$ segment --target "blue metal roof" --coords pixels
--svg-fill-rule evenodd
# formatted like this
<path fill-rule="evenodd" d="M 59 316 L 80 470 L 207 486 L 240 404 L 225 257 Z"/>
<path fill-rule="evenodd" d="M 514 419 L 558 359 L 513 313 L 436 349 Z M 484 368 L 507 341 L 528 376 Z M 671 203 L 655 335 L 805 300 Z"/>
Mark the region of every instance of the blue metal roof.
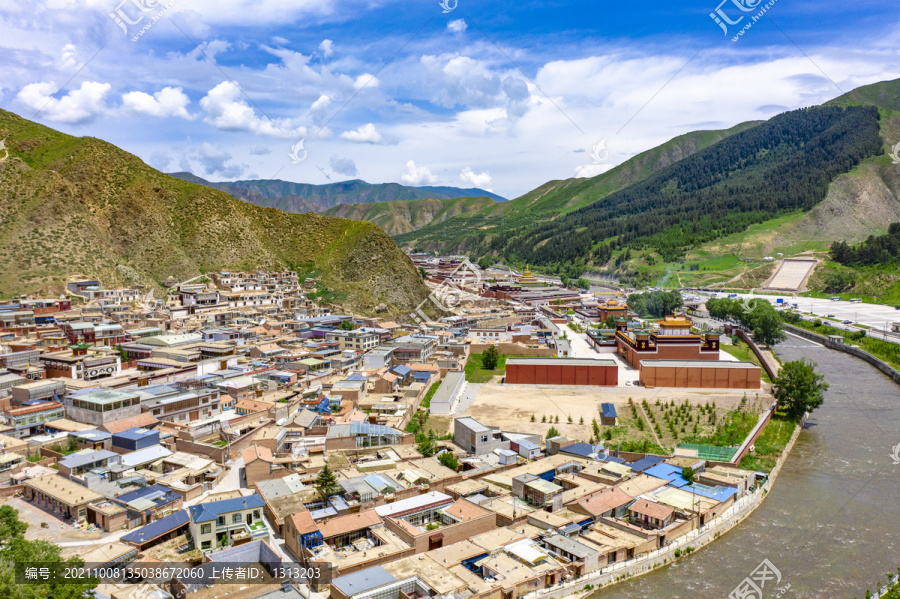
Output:
<path fill-rule="evenodd" d="M 410 368 L 404 365 L 397 365 L 389 371 L 402 376 L 407 376 L 411 372 Z"/>
<path fill-rule="evenodd" d="M 737 492 L 736 488 L 724 486 L 711 486 L 700 483 L 695 483 L 692 485 L 685 485 L 680 489 L 689 492 L 693 492 L 697 495 L 715 500 L 721 502 L 726 500 Z"/>
<path fill-rule="evenodd" d="M 348 597 L 396 582 L 396 578 L 379 565 L 342 576 L 333 580 L 331 584 L 340 591 L 344 595 Z"/>
<path fill-rule="evenodd" d="M 521 440 L 518 442 L 520 449 L 531 450 L 540 449 L 539 445 L 538 445 L 531 441 L 527 440 Z"/>
<path fill-rule="evenodd" d="M 239 497 L 207 503 L 191 506 L 188 508 L 190 515 L 194 522 L 203 522 L 216 520 L 220 514 L 239 511 L 244 509 L 255 508 L 262 508 L 265 504 L 261 497 L 257 493 L 246 497 Z"/>
<path fill-rule="evenodd" d="M 119 438 L 131 440 L 138 440 L 142 439 L 148 435 L 155 435 L 157 438 L 159 435 L 158 431 L 149 430 L 143 428 L 135 427 L 112 435 L 115 438 Z"/>
<path fill-rule="evenodd" d="M 107 450 L 96 450 L 88 453 L 80 454 L 73 454 L 59 461 L 59 464 L 70 468 L 76 468 L 96 463 L 103 460 L 107 460 L 113 457 L 118 457 L 120 454 Z"/>
<path fill-rule="evenodd" d="M 615 418 L 617 415 L 615 406 L 611 403 L 601 403 L 602 413 L 602 417 L 607 418 Z"/>
<path fill-rule="evenodd" d="M 593 454 L 593 446 L 589 444 L 580 442 L 577 442 L 562 448 L 558 452 L 588 458 L 592 452 Z"/>
<path fill-rule="evenodd" d="M 643 472 L 649 468 L 663 462 L 664 458 L 657 456 L 649 456 L 629 464 L 628 464 L 634 472 Z"/>
<path fill-rule="evenodd" d="M 173 531 L 183 526 L 187 525 L 190 520 L 187 510 L 179 510 L 179 511 L 160 519 L 150 523 L 127 534 L 122 537 L 123 541 L 140 544 L 146 542 L 162 535 Z"/>
<path fill-rule="evenodd" d="M 679 488 L 686 486 L 689 482 L 681 476 L 682 469 L 667 463 L 661 463 L 644 470 L 644 474 L 648 475 L 668 481 L 670 485 Z"/>
<path fill-rule="evenodd" d="M 179 494 L 162 485 L 154 484 L 126 493 L 115 498 L 116 501 L 126 504 L 141 499 L 153 501 L 158 505 L 166 504 L 178 498 Z"/>

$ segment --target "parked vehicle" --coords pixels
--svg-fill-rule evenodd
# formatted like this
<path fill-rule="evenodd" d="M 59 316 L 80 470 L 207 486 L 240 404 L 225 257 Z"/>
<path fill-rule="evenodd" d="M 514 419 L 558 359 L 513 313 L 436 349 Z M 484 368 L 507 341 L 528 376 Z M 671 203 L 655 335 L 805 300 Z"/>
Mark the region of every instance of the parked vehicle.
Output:
<path fill-rule="evenodd" d="M 845 320 L 841 322 L 845 325 L 850 325 L 854 323 L 850 320 Z"/>
<path fill-rule="evenodd" d="M 834 296 L 829 299 L 832 301 L 841 301 L 841 297 L 837 296 Z"/>
<path fill-rule="evenodd" d="M 859 298 L 853 298 L 849 300 L 852 303 L 860 303 L 863 301 Z"/>

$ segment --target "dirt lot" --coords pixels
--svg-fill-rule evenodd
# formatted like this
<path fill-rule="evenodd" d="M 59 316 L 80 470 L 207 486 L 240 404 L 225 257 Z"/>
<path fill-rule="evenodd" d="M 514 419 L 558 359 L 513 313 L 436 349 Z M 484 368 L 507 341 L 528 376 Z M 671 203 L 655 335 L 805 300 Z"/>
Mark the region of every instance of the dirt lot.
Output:
<path fill-rule="evenodd" d="M 545 434 L 552 423 L 562 435 L 579 440 L 587 440 L 592 436 L 591 419 L 600 420 L 600 404 L 608 402 L 616 405 L 619 416 L 625 416 L 629 412 L 628 401 L 629 396 L 638 404 L 644 399 L 653 404 L 657 399 L 679 403 L 686 400 L 695 405 L 701 405 L 714 401 L 718 408 L 729 410 L 738 406 L 745 392 L 730 390 L 694 390 L 630 388 L 595 388 L 568 386 L 546 386 L 485 384 L 479 389 L 477 400 L 463 415 L 472 417 L 487 425 L 499 426 L 501 430 Z M 541 423 L 542 416 L 547 416 L 549 422 Z M 753 398 L 756 392 L 747 392 L 748 398 Z M 531 422 L 532 413 L 537 422 Z M 582 417 L 585 424 L 578 424 Z M 559 423 L 554 422 L 558 415 Z M 569 423 L 569 415 L 573 422 Z"/>
<path fill-rule="evenodd" d="M 68 541 L 93 540 L 102 538 L 106 533 L 99 531 L 84 531 L 75 529 L 70 525 L 62 521 L 51 513 L 33 505 L 20 497 L 5 498 L 4 503 L 19 511 L 19 519 L 28 524 L 28 528 L 25 535 L 28 540 L 44 540 L 53 542 Z M 42 523 L 46 523 L 47 527 L 42 529 Z"/>

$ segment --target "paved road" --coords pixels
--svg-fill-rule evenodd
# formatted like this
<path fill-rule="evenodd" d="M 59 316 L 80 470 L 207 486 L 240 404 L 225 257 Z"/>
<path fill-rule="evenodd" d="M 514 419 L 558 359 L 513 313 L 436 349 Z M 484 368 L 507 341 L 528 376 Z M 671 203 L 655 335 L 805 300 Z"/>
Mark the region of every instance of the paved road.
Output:
<path fill-rule="evenodd" d="M 862 303 L 851 303 L 847 301 L 832 301 L 828 299 L 809 298 L 771 295 L 737 294 L 740 299 L 745 298 L 767 301 L 777 306 L 777 300 L 780 296 L 786 302 L 797 303 L 800 311 L 809 313 L 814 317 L 825 317 L 832 314 L 838 321 L 850 320 L 856 323 L 883 330 L 885 326 L 891 323 L 900 321 L 900 311 L 891 306 L 886 305 Z M 839 328 L 846 328 L 839 325 L 835 325 Z M 718 296 L 724 297 L 723 293 Z"/>

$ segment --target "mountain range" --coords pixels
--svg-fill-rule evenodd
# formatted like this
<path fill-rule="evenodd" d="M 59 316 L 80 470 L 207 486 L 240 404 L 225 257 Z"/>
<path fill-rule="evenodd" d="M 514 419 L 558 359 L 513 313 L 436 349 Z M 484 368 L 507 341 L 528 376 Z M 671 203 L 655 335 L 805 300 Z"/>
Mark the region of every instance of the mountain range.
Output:
<path fill-rule="evenodd" d="M 361 311 L 372 311 L 383 302 L 393 314 L 410 310 L 429 293 L 412 263 L 381 228 L 368 223 L 308 214 L 293 214 L 244 202 L 220 191 L 174 178 L 152 169 L 135 156 L 97 138 L 69 136 L 0 109 L 0 134 L 10 154 L 0 162 L 0 292 L 4 297 L 27 292 L 60 292 L 68 281 L 95 277 L 108 286 L 135 284 L 155 286 L 171 276 L 181 280 L 219 269 L 291 268 L 304 275 L 321 277 L 320 290 L 330 299 Z"/>
<path fill-rule="evenodd" d="M 339 205 L 431 199 L 446 199 L 464 197 L 477 197 L 490 198 L 496 202 L 505 202 L 505 198 L 481 189 L 469 189 L 441 186 L 430 186 L 416 187 L 393 183 L 372 184 L 361 180 L 352 180 L 321 185 L 291 182 L 279 180 L 241 180 L 230 182 L 211 182 L 186 172 L 169 173 L 174 177 L 223 191 L 236 198 L 244 200 L 259 206 L 275 208 L 291 213 L 322 212 Z"/>
<path fill-rule="evenodd" d="M 630 277 L 641 272 L 647 276 L 635 283 L 651 283 L 693 265 L 694 276 L 681 275 L 682 284 L 724 281 L 741 273 L 739 258 L 752 260 L 775 254 L 824 253 L 832 241 L 858 242 L 872 234 L 884 234 L 890 222 L 900 221 L 900 169 L 886 153 L 900 138 L 900 83 L 899 79 L 861 87 L 824 104 L 778 115 L 767 121 L 749 121 L 726 130 L 690 132 L 640 154 L 596 177 L 551 181 L 518 198 L 430 224 L 394 237 L 402 247 L 464 253 L 474 257 L 491 256 L 496 260 L 536 264 L 554 272 L 616 272 Z M 377 213 L 379 206 L 371 205 L 367 211 Z M 718 270 L 718 278 L 703 273 Z"/>

